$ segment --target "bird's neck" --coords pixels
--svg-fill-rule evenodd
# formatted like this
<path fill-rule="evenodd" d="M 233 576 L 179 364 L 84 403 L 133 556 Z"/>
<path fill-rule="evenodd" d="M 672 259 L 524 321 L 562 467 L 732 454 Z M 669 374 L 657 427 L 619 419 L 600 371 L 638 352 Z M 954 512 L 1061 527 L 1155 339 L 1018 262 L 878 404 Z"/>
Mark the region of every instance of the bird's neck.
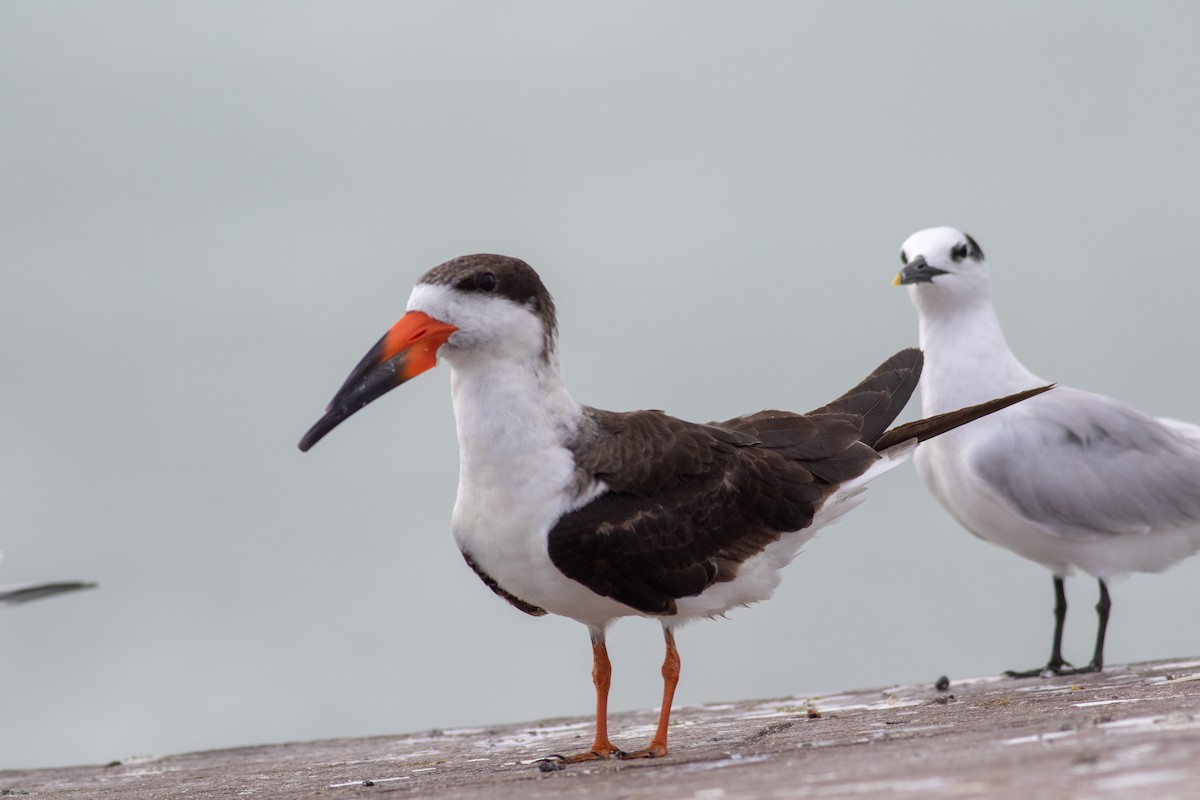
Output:
<path fill-rule="evenodd" d="M 990 299 L 986 296 L 976 301 L 935 308 L 920 308 L 919 338 L 925 359 L 921 385 L 923 411 L 926 416 L 945 412 L 1045 383 L 1018 361 L 1009 347 Z"/>
<path fill-rule="evenodd" d="M 556 483 L 569 479 L 569 475 L 557 475 L 561 468 L 553 467 L 554 474 L 546 474 L 552 463 L 570 457 L 563 444 L 579 424 L 581 408 L 570 395 L 563 381 L 557 353 L 553 351 L 547 356 L 528 359 L 490 359 L 452 366 L 451 389 L 460 449 L 460 487 L 475 486 L 502 487 L 536 480 Z"/>

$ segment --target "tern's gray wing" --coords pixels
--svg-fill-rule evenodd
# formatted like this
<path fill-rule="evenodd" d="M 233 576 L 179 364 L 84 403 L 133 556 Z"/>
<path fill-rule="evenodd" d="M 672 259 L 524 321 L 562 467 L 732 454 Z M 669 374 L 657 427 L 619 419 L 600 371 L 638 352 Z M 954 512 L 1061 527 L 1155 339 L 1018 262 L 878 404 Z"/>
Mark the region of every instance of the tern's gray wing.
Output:
<path fill-rule="evenodd" d="M 38 584 L 32 584 L 0 586 L 0 606 L 13 605 L 76 590 L 94 588 L 97 584 L 84 582 L 70 581 Z"/>
<path fill-rule="evenodd" d="M 1026 518 L 1059 536 L 1086 536 L 1145 533 L 1200 523 L 1200 446 L 1174 429 L 1118 401 L 1065 386 L 1014 408 L 999 427 L 1000 419 L 966 454 L 967 464 L 995 493 Z"/>

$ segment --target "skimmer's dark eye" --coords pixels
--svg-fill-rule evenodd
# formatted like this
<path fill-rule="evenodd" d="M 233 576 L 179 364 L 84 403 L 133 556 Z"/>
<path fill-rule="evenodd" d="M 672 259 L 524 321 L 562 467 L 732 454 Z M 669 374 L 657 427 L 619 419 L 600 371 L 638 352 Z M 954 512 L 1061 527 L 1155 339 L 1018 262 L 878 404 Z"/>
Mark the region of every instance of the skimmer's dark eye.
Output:
<path fill-rule="evenodd" d="M 900 259 L 903 265 L 908 265 L 908 257 L 903 249 L 900 254 Z"/>
<path fill-rule="evenodd" d="M 961 262 L 968 256 L 968 246 L 964 243 L 960 243 L 952 248 L 951 255 L 952 260 L 956 262 Z"/>
<path fill-rule="evenodd" d="M 481 272 L 476 278 L 476 288 L 484 292 L 491 292 L 495 289 L 497 281 L 495 275 L 491 272 Z"/>

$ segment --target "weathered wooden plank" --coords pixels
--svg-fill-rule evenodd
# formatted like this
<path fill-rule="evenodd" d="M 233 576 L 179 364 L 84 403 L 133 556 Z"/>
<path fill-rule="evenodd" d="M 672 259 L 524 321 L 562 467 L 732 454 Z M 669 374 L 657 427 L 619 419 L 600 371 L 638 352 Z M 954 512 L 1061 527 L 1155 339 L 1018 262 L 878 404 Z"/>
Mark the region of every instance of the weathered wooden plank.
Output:
<path fill-rule="evenodd" d="M 494 728 L 264 746 L 188 754 L 114 765 L 0 772 L 0 791 L 37 797 L 142 800 L 173 798 L 352 798 L 414 795 L 435 798 L 676 798 L 975 797 L 1068 798 L 1081 797 L 1200 798 L 1200 659 L 1113 667 L 1098 675 L 1026 680 L 991 678 L 952 682 L 946 692 L 927 685 L 856 691 L 834 696 L 800 697 L 676 709 L 669 757 L 657 761 L 598 762 L 543 774 L 531 761 L 542 755 L 583 749 L 590 741 L 590 719 L 561 719 Z M 610 727 L 618 744 L 636 748 L 652 734 L 654 711 L 614 715 Z"/>

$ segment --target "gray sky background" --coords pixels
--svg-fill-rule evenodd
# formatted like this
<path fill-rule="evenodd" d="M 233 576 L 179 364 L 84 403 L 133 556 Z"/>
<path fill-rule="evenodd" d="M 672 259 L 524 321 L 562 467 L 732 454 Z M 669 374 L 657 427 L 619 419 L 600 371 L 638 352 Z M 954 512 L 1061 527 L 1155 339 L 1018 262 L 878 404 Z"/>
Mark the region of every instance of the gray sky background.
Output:
<path fill-rule="evenodd" d="M 144 2 L 11 1 L 0 4 L 0 542 L 0 583 L 85 577 L 102 588 L 0 613 L 0 768 L 67 764 L 244 744 L 414 731 L 591 712 L 587 632 L 570 620 L 526 618 L 493 596 L 462 563 L 448 532 L 458 467 L 446 368 L 435 370 L 365 410 L 305 456 L 294 445 L 361 356 L 401 313 L 412 283 L 425 269 L 459 254 L 487 251 L 520 256 L 538 268 L 559 303 L 565 375 L 577 400 L 612 409 L 655 407 L 699 421 L 772 407 L 810 409 L 836 396 L 895 350 L 916 343 L 916 313 L 892 280 L 901 242 L 916 229 L 950 223 L 974 234 L 990 258 L 998 308 L 1015 351 L 1042 376 L 1121 397 L 1153 413 L 1200 421 L 1195 304 L 1200 288 L 1194 240 L 1200 215 L 1200 6 L 1185 2 L 836 3 Z M 682 630 L 680 704 L 979 675 L 1044 662 L 1050 642 L 1052 587 L 1046 570 L 964 534 L 905 467 L 874 485 L 864 506 L 806 546 L 771 602 Z M 1114 662 L 1200 654 L 1197 558 L 1166 573 L 1116 584 L 1108 658 Z M 658 705 L 661 639 L 657 624 L 629 620 L 613 628 L 614 709 Z M 1067 657 L 1086 661 L 1094 628 L 1094 582 L 1072 581 Z"/>

